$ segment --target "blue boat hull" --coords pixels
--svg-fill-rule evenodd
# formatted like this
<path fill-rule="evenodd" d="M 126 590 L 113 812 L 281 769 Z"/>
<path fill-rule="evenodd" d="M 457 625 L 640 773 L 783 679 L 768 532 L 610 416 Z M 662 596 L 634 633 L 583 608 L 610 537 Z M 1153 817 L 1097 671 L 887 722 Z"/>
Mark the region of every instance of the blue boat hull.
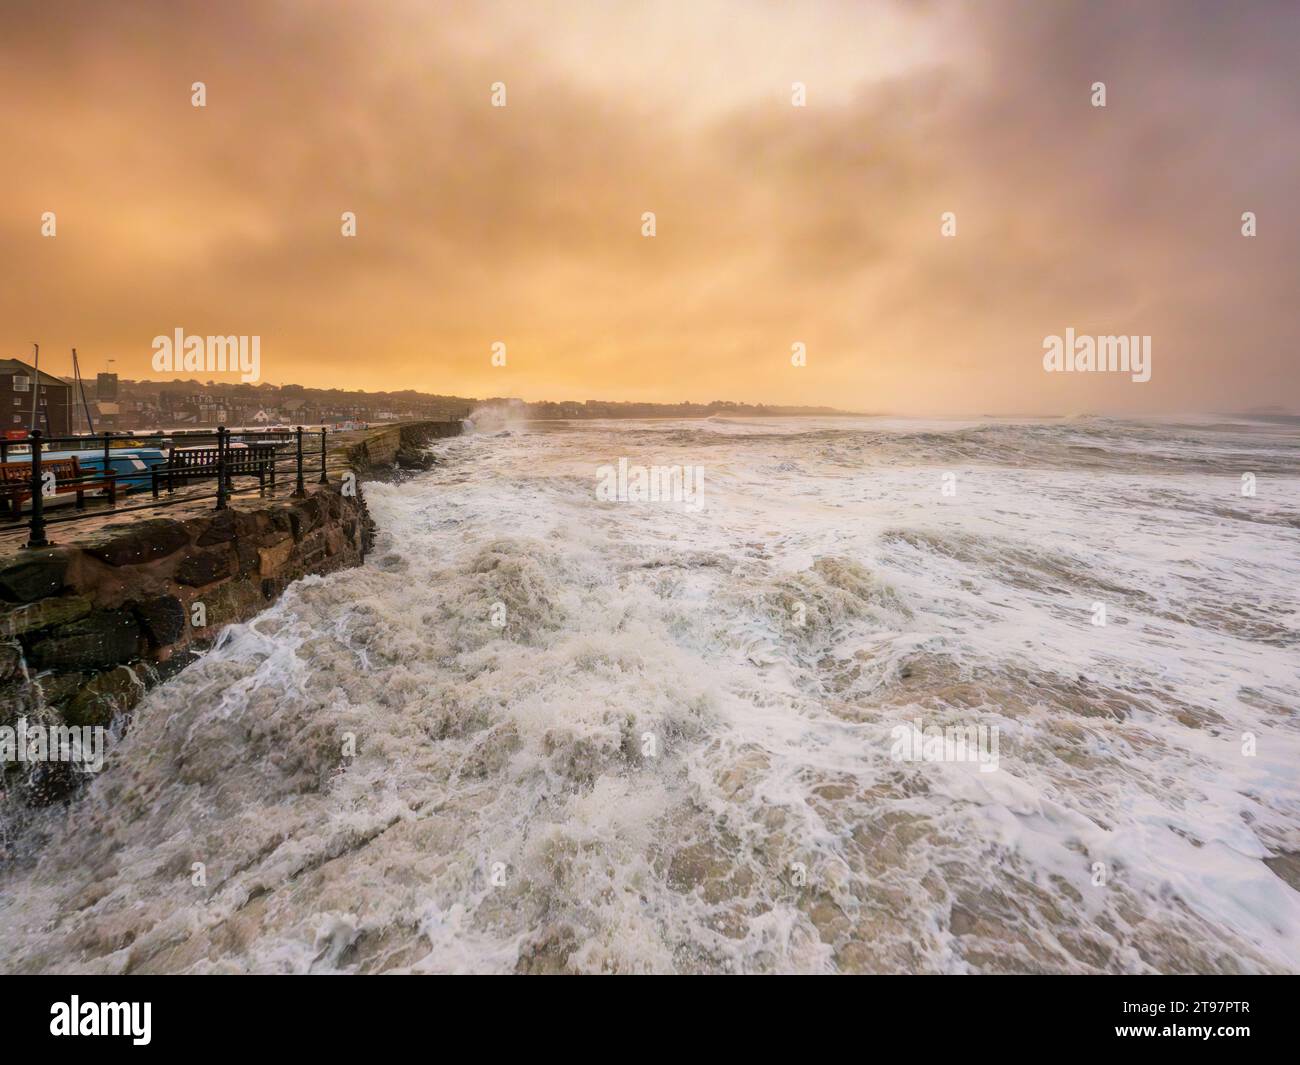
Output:
<path fill-rule="evenodd" d="M 110 461 L 118 488 L 129 492 L 149 488 L 151 484 L 150 469 L 165 464 L 166 459 L 164 450 L 156 448 L 124 448 L 109 450 Z M 97 450 L 57 451 L 45 453 L 43 457 L 49 459 L 65 459 L 75 457 L 83 474 L 102 474 L 104 467 L 104 452 L 102 448 Z"/>

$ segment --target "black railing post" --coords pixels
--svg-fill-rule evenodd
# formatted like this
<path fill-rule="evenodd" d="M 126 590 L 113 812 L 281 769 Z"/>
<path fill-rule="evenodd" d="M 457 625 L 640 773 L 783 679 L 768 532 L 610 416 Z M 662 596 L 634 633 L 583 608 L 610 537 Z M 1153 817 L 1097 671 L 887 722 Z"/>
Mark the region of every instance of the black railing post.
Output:
<path fill-rule="evenodd" d="M 104 477 L 110 505 L 116 505 L 116 488 L 115 475 L 111 465 L 110 446 L 111 432 L 106 430 L 104 434 Z"/>
<path fill-rule="evenodd" d="M 321 468 L 319 484 L 328 484 L 327 471 L 327 455 L 326 428 L 322 425 L 321 432 Z"/>
<path fill-rule="evenodd" d="M 227 431 L 224 426 L 218 426 L 217 432 L 218 442 L 217 475 L 218 483 L 216 509 L 227 509 L 227 487 L 226 474 L 227 452 Z"/>
<path fill-rule="evenodd" d="M 303 472 L 303 426 L 296 426 L 296 486 L 292 496 L 300 498 L 306 496 Z"/>
<path fill-rule="evenodd" d="M 30 548 L 42 548 L 50 545 L 45 536 L 45 524 L 43 514 L 43 489 L 41 473 L 41 432 L 34 428 L 29 435 L 32 460 L 31 485 L 32 497 L 32 510 L 29 525 L 29 539 L 26 546 Z"/>

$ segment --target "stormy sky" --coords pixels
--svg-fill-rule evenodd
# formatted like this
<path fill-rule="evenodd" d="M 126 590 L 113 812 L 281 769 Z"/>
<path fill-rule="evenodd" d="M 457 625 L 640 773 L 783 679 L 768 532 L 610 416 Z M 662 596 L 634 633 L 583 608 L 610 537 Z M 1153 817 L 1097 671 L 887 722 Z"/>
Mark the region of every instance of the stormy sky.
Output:
<path fill-rule="evenodd" d="M 1298 408 L 1300 101 L 1294 79 L 1300 4 L 1195 2 L 819 2 L 692 0 L 503 3 L 355 2 L 4 2 L 0 15 L 0 356 L 26 358 L 39 340 L 44 368 L 66 374 L 76 345 L 86 368 L 149 378 L 152 337 L 173 332 L 260 335 L 264 381 L 547 399 L 740 400 L 907 413 L 1048 413 L 1219 410 L 1268 405 Z M 1043 337 L 1065 332 L 1152 336 L 1152 378 L 1043 372 Z M 341 236 L 341 212 L 356 212 L 357 237 Z M 492 342 L 507 344 L 507 366 L 490 365 Z M 193 82 L 206 83 L 207 107 L 191 106 Z M 1242 236 L 1242 212 L 1256 213 L 1258 235 Z M 806 107 L 791 106 L 792 82 L 806 84 Z M 492 83 L 505 83 L 507 107 L 491 106 Z M 642 237 L 644 211 L 656 212 L 657 235 Z M 806 344 L 807 366 L 790 365 L 794 343 Z M 1093 82 L 1106 83 L 1106 107 L 1093 107 Z M 56 213 L 56 237 L 42 235 L 43 213 Z M 956 236 L 941 235 L 943 212 L 956 215 Z"/>

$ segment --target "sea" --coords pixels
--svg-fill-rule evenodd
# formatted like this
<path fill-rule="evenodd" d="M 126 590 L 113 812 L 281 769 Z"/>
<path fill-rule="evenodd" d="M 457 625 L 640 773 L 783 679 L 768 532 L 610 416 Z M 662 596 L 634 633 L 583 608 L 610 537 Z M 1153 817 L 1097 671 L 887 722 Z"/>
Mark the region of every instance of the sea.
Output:
<path fill-rule="evenodd" d="M 295 582 L 280 600 L 147 696 L 109 746 L 104 767 L 71 803 L 36 811 L 0 807 L 0 972 L 1278 973 L 1300 971 L 1300 422 L 1284 416 L 933 420 L 829 418 L 512 422 L 480 412 L 464 436 L 436 443 L 434 468 L 399 482 L 363 485 L 377 540 L 362 567 Z M 601 491 L 620 468 L 627 490 Z"/>

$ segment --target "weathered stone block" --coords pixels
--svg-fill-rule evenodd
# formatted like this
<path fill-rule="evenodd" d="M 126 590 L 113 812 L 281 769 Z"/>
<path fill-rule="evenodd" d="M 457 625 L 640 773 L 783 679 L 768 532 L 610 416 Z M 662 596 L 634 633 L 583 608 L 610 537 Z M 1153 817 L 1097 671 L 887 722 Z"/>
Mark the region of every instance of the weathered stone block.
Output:
<path fill-rule="evenodd" d="M 342 530 L 335 526 L 329 526 L 324 530 L 326 554 L 331 557 L 336 556 L 346 548 L 346 542 Z"/>
<path fill-rule="evenodd" d="M 93 678 L 74 695 L 62 713 L 65 719 L 71 725 L 107 726 L 116 713 L 124 713 L 134 708 L 144 694 L 145 686 L 133 670 L 125 666 L 118 667 Z"/>
<path fill-rule="evenodd" d="M 265 605 L 259 584 L 255 581 L 232 580 L 203 593 L 202 600 L 207 608 L 207 619 L 209 627 L 225 625 L 245 620 L 251 617 Z"/>
<path fill-rule="evenodd" d="M 261 576 L 266 577 L 276 576 L 286 564 L 293 552 L 295 544 L 293 539 L 287 539 L 279 543 L 266 547 L 259 548 L 260 565 L 259 570 Z"/>
<path fill-rule="evenodd" d="M 55 669 L 63 671 L 105 669 L 138 657 L 141 644 L 141 636 L 135 617 L 127 610 L 98 611 L 78 621 L 50 630 L 49 635 L 31 646 L 28 657 L 29 663 L 39 669 Z"/>
<path fill-rule="evenodd" d="M 237 534 L 236 511 L 229 509 L 216 512 L 209 522 L 207 527 L 198 537 L 195 542 L 197 546 L 203 547 L 235 541 Z"/>
<path fill-rule="evenodd" d="M 136 523 L 124 529 L 107 531 L 84 548 L 85 553 L 111 566 L 121 566 L 145 563 L 169 556 L 189 544 L 189 535 L 182 525 L 169 519 L 155 519 Z"/>
<path fill-rule="evenodd" d="M 234 558 L 228 550 L 188 554 L 177 568 L 174 579 L 178 583 L 189 586 L 199 587 L 214 583 L 234 574 L 235 570 Z"/>
<path fill-rule="evenodd" d="M 30 602 L 56 594 L 62 590 L 69 560 L 66 551 L 54 550 L 29 551 L 25 550 L 18 560 L 0 569 L 0 596 L 14 602 Z"/>
<path fill-rule="evenodd" d="M 46 705 L 57 707 L 65 702 L 78 691 L 88 678 L 88 674 L 80 672 L 71 673 L 45 673 L 38 676 L 36 680 Z"/>
<path fill-rule="evenodd" d="M 19 716 L 26 712 L 24 708 L 23 697 L 25 687 L 17 682 L 0 682 L 0 727 L 13 725 Z M 6 766 L 0 762 L 0 787 L 3 786 L 3 776 Z"/>
<path fill-rule="evenodd" d="M 243 576 L 255 573 L 260 569 L 260 557 L 257 543 L 252 537 L 241 537 L 235 544 L 237 556 L 238 573 Z"/>
<path fill-rule="evenodd" d="M 326 543 L 323 529 L 304 539 L 298 546 L 298 553 L 297 568 L 309 571 L 326 557 Z"/>
<path fill-rule="evenodd" d="M 289 513 L 289 517 L 292 533 L 295 540 L 300 540 L 311 531 L 320 525 L 324 518 L 325 510 L 318 493 L 295 503 L 294 507 Z"/>
<path fill-rule="evenodd" d="M 34 691 L 27 679 L 21 676 L 17 676 L 7 681 L 0 681 L 0 726 L 12 726 L 20 716 L 31 714 L 37 704 Z M 0 773 L 3 773 L 3 764 L 0 764 Z"/>
<path fill-rule="evenodd" d="M 148 676 L 148 685 L 164 682 L 182 671 L 187 666 L 202 657 L 198 652 L 190 649 L 180 649 L 168 656 L 165 660 L 155 663 L 147 664 L 144 669 L 137 670 L 138 674 Z"/>
<path fill-rule="evenodd" d="M 156 648 L 166 646 L 177 641 L 183 633 L 188 619 L 183 605 L 176 596 L 166 595 L 149 599 L 135 605 L 134 610 L 142 628 L 151 645 Z"/>
<path fill-rule="evenodd" d="M 0 682 L 6 681 L 13 677 L 18 676 L 21 672 L 20 666 L 22 659 L 22 650 L 19 644 L 11 640 L 0 641 Z"/>
<path fill-rule="evenodd" d="M 430 469 L 434 464 L 434 459 L 432 455 L 414 448 L 402 447 L 396 452 L 395 461 L 399 469 L 409 471 L 422 471 Z"/>
<path fill-rule="evenodd" d="M 0 612 L 0 636 L 15 636 L 74 621 L 89 614 L 92 609 L 91 601 L 81 596 L 53 596 Z"/>

